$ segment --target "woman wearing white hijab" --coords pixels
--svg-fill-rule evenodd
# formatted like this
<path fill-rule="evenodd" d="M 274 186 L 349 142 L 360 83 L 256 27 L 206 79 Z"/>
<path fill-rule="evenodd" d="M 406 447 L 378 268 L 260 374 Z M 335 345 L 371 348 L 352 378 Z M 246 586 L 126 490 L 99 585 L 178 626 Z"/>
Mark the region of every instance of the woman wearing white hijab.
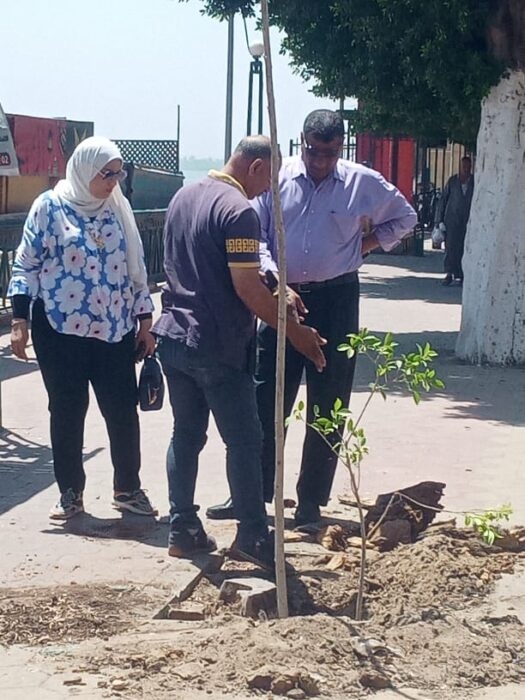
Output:
<path fill-rule="evenodd" d="M 27 360 L 28 323 L 30 303 L 32 340 L 48 394 L 55 477 L 60 491 L 60 499 L 50 512 L 51 519 L 66 519 L 84 510 L 83 493 L 86 479 L 82 461 L 84 424 L 88 403 L 88 390 L 91 383 L 107 427 L 114 470 L 114 507 L 146 515 L 157 515 L 139 482 L 140 448 L 135 361 L 153 353 L 156 343 L 151 333 L 153 304 L 149 294 L 141 240 L 132 211 L 118 184 L 125 176 L 122 157 L 116 145 L 104 138 L 92 137 L 78 144 L 67 165 L 66 179 L 38 197 L 31 207 L 14 263 L 8 295 L 12 298 L 13 311 L 11 346 L 16 357 Z"/>

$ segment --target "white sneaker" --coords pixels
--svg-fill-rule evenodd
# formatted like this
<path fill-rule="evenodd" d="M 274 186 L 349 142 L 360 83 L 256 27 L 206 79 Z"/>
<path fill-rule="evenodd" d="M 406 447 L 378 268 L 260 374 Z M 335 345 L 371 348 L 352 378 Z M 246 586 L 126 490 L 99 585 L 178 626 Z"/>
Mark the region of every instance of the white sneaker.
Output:
<path fill-rule="evenodd" d="M 50 510 L 49 517 L 52 519 L 60 519 L 58 520 L 68 519 L 79 513 L 84 512 L 82 493 L 77 494 L 70 488 L 61 495 L 59 500 L 55 506 Z"/>

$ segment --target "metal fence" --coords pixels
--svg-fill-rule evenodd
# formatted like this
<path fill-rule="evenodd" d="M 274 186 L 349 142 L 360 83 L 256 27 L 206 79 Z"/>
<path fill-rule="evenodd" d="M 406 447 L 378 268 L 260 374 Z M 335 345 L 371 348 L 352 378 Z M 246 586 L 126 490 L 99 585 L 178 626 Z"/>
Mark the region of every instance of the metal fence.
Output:
<path fill-rule="evenodd" d="M 343 146 L 342 157 L 347 160 L 354 161 L 355 163 L 356 155 L 356 140 L 355 135 L 346 133 Z M 298 154 L 300 151 L 301 141 L 299 140 L 290 139 L 289 144 L 289 154 L 290 156 Z"/>
<path fill-rule="evenodd" d="M 474 158 L 474 154 L 466 146 L 453 142 L 449 142 L 438 145 L 430 145 L 423 141 L 417 142 L 414 169 L 414 183 L 413 204 L 418 214 L 419 221 L 425 230 L 432 228 L 434 224 L 442 192 L 449 178 L 459 171 L 460 162 L 462 157 L 467 156 Z"/>
<path fill-rule="evenodd" d="M 179 144 L 177 140 L 114 140 L 120 150 L 124 160 L 132 163 L 177 173 L 179 172 Z"/>
<path fill-rule="evenodd" d="M 23 225 L 25 220 L 25 214 L 0 215 L 0 311 L 5 309 L 9 306 L 6 297 L 11 271 L 14 254 L 21 238 Z"/>

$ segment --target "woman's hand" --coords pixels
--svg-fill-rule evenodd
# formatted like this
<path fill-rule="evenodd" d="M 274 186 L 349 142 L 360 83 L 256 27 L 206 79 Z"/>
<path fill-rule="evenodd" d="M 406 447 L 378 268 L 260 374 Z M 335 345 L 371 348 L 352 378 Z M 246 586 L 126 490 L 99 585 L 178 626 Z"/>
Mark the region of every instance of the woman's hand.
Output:
<path fill-rule="evenodd" d="M 28 324 L 26 319 L 13 319 L 11 325 L 11 348 L 14 355 L 20 359 L 27 360 L 29 359 L 26 353 L 26 349 L 28 342 Z"/>
<path fill-rule="evenodd" d="M 150 331 L 152 324 L 152 318 L 144 319 L 139 322 L 139 328 L 135 337 L 136 361 L 138 362 L 144 359 L 144 357 L 154 355 L 156 344 L 156 340 Z"/>

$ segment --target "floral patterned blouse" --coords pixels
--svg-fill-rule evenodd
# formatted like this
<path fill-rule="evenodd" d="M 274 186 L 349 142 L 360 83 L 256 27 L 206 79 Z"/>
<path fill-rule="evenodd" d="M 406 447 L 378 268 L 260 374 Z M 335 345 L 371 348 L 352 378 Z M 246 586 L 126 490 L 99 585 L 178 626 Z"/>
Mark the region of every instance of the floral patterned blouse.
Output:
<path fill-rule="evenodd" d="M 14 261 L 8 296 L 25 295 L 43 300 L 47 318 L 51 326 L 60 333 L 96 338 L 109 342 L 118 342 L 135 327 L 135 317 L 153 312 L 153 305 L 148 289 L 134 290 L 128 275 L 125 254 L 125 239 L 119 222 L 109 207 L 93 218 L 87 218 L 59 200 L 52 190 L 42 194 L 35 200 L 26 220 L 22 238 Z"/>

